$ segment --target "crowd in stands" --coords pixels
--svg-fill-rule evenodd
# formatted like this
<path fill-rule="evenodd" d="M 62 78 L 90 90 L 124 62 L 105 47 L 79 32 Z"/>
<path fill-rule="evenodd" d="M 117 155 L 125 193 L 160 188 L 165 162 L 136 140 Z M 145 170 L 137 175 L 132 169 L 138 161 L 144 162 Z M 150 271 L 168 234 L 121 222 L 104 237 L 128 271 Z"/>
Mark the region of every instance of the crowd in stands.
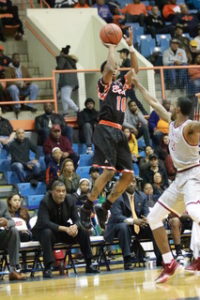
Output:
<path fill-rule="evenodd" d="M 52 103 L 44 103 L 44 113 L 35 118 L 35 131 L 37 135 L 37 145 L 32 142 L 30 138 L 26 137 L 24 129 L 20 127 L 15 133 L 9 120 L 3 117 L 2 112 L 6 112 L 7 107 L 0 108 L 0 152 L 4 148 L 11 157 L 10 166 L 20 183 L 29 182 L 37 190 L 38 181 L 46 182 L 47 192 L 42 201 L 37 212 L 38 217 L 35 226 L 30 226 L 30 217 L 25 199 L 17 192 L 7 199 L 7 206 L 0 200 L 0 244 L 2 249 L 7 249 L 10 262 L 10 280 L 24 279 L 24 275 L 17 271 L 19 267 L 19 257 L 20 241 L 39 240 L 43 251 L 44 266 L 43 277 L 52 278 L 51 268 L 54 262 L 53 244 L 59 242 L 72 244 L 78 241 L 86 264 L 86 273 L 99 273 L 92 265 L 92 255 L 89 237 L 90 232 L 83 231 L 80 221 L 79 208 L 86 200 L 86 196 L 101 172 L 98 168 L 90 166 L 88 178 L 82 177 L 79 171 L 79 162 L 82 155 L 93 156 L 93 133 L 98 120 L 98 112 L 95 108 L 95 101 L 91 98 L 85 99 L 85 107 L 81 112 L 71 97 L 72 92 L 78 88 L 78 80 L 76 72 L 69 74 L 60 74 L 58 83 L 61 94 L 63 110 L 64 114 L 54 113 Z M 150 229 L 145 218 L 153 205 L 175 177 L 176 171 L 173 165 L 168 149 L 168 126 L 165 121 L 160 119 L 154 110 L 148 117 L 145 109 L 138 100 L 135 94 L 133 90 L 127 94 L 129 99 L 123 126 L 123 130 L 129 142 L 129 147 L 132 155 L 133 169 L 137 171 L 136 177 L 123 194 L 115 203 L 110 210 L 110 216 L 105 225 L 101 218 L 101 213 L 98 209 L 99 205 L 103 202 L 115 181 L 114 177 L 96 201 L 94 213 L 104 235 L 105 240 L 109 242 L 117 237 L 122 251 L 125 271 L 133 269 L 132 262 L 132 253 L 141 250 L 140 239 L 149 238 L 153 243 L 157 266 L 161 264 L 161 256 L 156 246 Z M 164 52 L 159 64 L 169 66 L 177 66 L 189 64 L 200 64 L 200 17 L 198 13 L 194 14 L 188 10 L 187 4 L 176 5 L 176 0 L 162 1 L 155 1 L 155 5 L 146 6 L 139 0 L 135 0 L 122 8 L 117 1 L 96 0 L 95 4 L 87 3 L 83 0 L 75 1 L 69 0 L 61 1 L 47 0 L 51 8 L 70 7 L 80 8 L 97 7 L 99 16 L 107 22 L 114 22 L 120 25 L 125 34 L 127 29 L 126 23 L 138 22 L 144 28 L 144 32 L 155 38 L 157 34 L 172 34 L 169 46 Z M 18 81 L 0 86 L 0 101 L 10 98 L 17 103 L 12 106 L 17 118 L 22 109 L 36 112 L 34 105 L 21 105 L 16 102 L 28 96 L 31 101 L 37 99 L 39 89 L 37 85 L 30 82 Z M 167 85 L 171 89 L 185 87 L 189 75 L 188 94 L 200 90 L 200 76 L 199 67 L 188 71 L 184 69 L 174 70 L 167 70 L 165 76 Z M 31 78 L 28 69 L 21 65 L 19 53 L 13 53 L 12 58 L 5 55 L 3 46 L 0 46 L 0 78 Z M 181 234 L 185 228 L 191 228 L 191 221 L 186 213 L 180 218 L 171 214 L 165 222 L 165 227 L 170 228 L 174 239 L 176 254 L 179 261 L 183 260 L 181 245 Z M 16 39 L 22 38 L 23 32 L 23 27 L 18 15 L 18 9 L 9 1 L 0 1 L 1 13 L 12 14 L 12 19 L 7 15 L 2 20 L 2 27 L 12 21 L 17 26 Z M 79 142 L 86 145 L 85 154 L 80 154 L 73 146 L 73 129 L 67 125 L 64 118 L 70 108 L 77 113 L 77 119 L 79 134 Z M 76 69 L 77 57 L 70 53 L 70 46 L 67 45 L 56 58 L 57 70 L 70 69 Z M 119 51 L 122 62 L 121 67 L 130 67 L 129 52 L 126 48 Z M 170 102 L 165 100 L 162 105 L 169 111 Z M 6 40 L 0 27 L 0 40 Z M 44 158 L 45 168 L 42 167 L 41 158 Z M 133 234 L 136 238 L 133 245 L 131 238 Z M 123 72 L 118 76 L 125 76 Z M 20 224 L 19 219 L 25 221 Z"/>

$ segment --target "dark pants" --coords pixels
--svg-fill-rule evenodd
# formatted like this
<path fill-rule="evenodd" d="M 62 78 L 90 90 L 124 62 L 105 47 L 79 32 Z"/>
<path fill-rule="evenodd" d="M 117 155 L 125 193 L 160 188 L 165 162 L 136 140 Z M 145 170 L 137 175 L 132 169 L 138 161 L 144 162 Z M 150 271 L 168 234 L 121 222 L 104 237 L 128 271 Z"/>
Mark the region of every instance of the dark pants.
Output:
<path fill-rule="evenodd" d="M 9 257 L 9 261 L 11 266 L 14 267 L 19 264 L 19 257 L 20 239 L 18 230 L 14 227 L 13 227 L 8 230 L 6 230 L 0 231 L 0 249 L 4 249 L 7 250 Z"/>
<path fill-rule="evenodd" d="M 53 248 L 53 244 L 58 243 L 74 244 L 76 243 L 80 244 L 80 248 L 84 257 L 86 261 L 86 265 L 91 263 L 92 254 L 90 245 L 90 241 L 88 233 L 80 229 L 78 231 L 78 235 L 74 238 L 70 237 L 67 233 L 61 232 L 54 232 L 50 229 L 45 229 L 40 231 L 38 235 L 34 235 L 34 239 L 39 240 L 43 251 L 43 255 L 44 263 L 45 267 L 49 267 L 54 261 Z"/>
<path fill-rule="evenodd" d="M 152 232 L 149 226 L 144 228 L 140 228 L 140 231 L 138 235 L 134 233 L 133 229 L 133 225 L 128 225 L 125 223 L 120 223 L 116 224 L 113 224 L 114 228 L 114 237 L 117 237 L 119 240 L 119 244 L 122 251 L 123 257 L 127 257 L 131 256 L 131 239 L 132 235 L 136 236 L 137 239 L 140 239 L 147 238 L 152 240 L 155 254 L 156 255 L 157 263 L 160 263 L 161 261 L 161 255 L 159 250 L 155 242 L 153 237 Z M 135 253 L 136 251 L 137 253 L 137 249 L 133 249 Z M 108 235 L 107 238 L 109 239 Z"/>
<path fill-rule="evenodd" d="M 143 136 L 146 146 L 150 146 L 151 144 L 150 135 L 149 130 L 147 125 L 142 125 L 139 127 L 137 127 L 138 132 L 137 139 L 138 139 L 142 136 Z"/>
<path fill-rule="evenodd" d="M 92 140 L 94 128 L 93 125 L 88 122 L 87 122 L 80 128 L 79 137 L 79 138 L 81 142 L 85 142 L 87 146 L 88 147 L 92 146 Z"/>

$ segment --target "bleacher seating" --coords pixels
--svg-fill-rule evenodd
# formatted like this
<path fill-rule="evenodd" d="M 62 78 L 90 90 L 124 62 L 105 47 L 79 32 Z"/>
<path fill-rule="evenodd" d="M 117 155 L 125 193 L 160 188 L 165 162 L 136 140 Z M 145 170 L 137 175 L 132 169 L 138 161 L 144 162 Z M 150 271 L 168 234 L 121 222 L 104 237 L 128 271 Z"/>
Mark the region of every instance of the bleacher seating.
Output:
<path fill-rule="evenodd" d="M 92 164 L 93 154 L 81 154 L 80 156 L 79 167 L 87 166 L 91 166 Z"/>
<path fill-rule="evenodd" d="M 140 24 L 138 23 L 126 23 L 126 25 L 131 27 L 132 28 L 134 33 L 134 37 L 133 44 L 136 44 L 137 42 L 137 40 L 139 36 L 144 34 L 144 27 L 140 26 Z"/>
<path fill-rule="evenodd" d="M 149 57 L 153 52 L 156 45 L 155 39 L 152 38 L 151 35 L 142 35 L 141 37 L 140 35 L 139 42 L 139 47 L 141 54 L 145 57 Z"/>
<path fill-rule="evenodd" d="M 89 170 L 91 166 L 85 166 L 83 167 L 79 167 L 76 169 L 76 173 L 82 178 L 90 178 L 89 171 Z"/>
<path fill-rule="evenodd" d="M 156 37 L 157 45 L 161 48 L 162 52 L 167 49 L 168 49 L 170 44 L 171 36 L 170 34 L 157 34 Z"/>
<path fill-rule="evenodd" d="M 16 185 L 20 194 L 23 196 L 35 195 L 39 195 L 43 194 L 43 196 L 46 192 L 46 184 L 43 182 L 38 182 L 37 186 L 35 187 L 31 186 L 31 184 L 27 182 L 28 183 L 19 183 Z"/>
<path fill-rule="evenodd" d="M 44 194 L 39 195 L 39 194 L 37 195 L 28 195 L 27 198 L 27 208 L 31 210 L 38 209 L 39 207 L 39 205 L 42 199 L 44 198 Z"/>

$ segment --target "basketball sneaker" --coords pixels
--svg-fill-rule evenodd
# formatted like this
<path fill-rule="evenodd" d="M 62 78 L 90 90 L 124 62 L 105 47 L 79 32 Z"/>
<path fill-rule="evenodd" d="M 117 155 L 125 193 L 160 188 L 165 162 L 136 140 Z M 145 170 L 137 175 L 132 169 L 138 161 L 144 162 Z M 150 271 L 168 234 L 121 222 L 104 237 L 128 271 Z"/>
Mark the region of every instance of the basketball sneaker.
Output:
<path fill-rule="evenodd" d="M 193 259 L 192 263 L 184 269 L 187 270 L 185 271 L 193 273 L 197 271 L 200 271 L 200 257 L 197 259 Z"/>
<path fill-rule="evenodd" d="M 184 266 L 185 262 L 184 258 L 182 254 L 180 254 L 176 257 L 176 261 L 181 265 Z"/>
<path fill-rule="evenodd" d="M 176 260 L 174 259 L 172 259 L 171 263 L 167 264 L 164 264 L 163 262 L 163 269 L 161 273 L 155 281 L 157 283 L 164 283 L 175 274 L 175 272 L 178 268 L 180 266 Z"/>

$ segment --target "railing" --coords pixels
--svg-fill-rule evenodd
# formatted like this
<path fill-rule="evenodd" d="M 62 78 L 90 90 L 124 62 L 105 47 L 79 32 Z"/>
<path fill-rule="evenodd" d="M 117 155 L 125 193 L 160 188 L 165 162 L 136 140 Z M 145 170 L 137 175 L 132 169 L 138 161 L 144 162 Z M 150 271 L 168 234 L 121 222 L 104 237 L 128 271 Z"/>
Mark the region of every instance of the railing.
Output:
<path fill-rule="evenodd" d="M 0 84 L 1 82 L 3 86 L 4 85 L 9 82 L 26 81 L 24 82 L 45 81 L 50 81 L 52 87 L 53 95 L 52 99 L 48 99 L 42 100 L 44 99 L 19 101 L 18 103 L 21 104 L 32 103 L 36 104 L 48 102 L 52 102 L 54 104 L 54 108 L 56 112 L 58 111 L 57 90 L 57 82 L 56 78 L 59 74 L 76 73 L 85 73 L 83 74 L 91 73 L 95 73 L 100 72 L 99 69 L 93 69 L 87 70 L 81 69 L 83 70 L 53 70 L 52 72 L 52 76 L 50 77 L 25 78 L 5 79 L 0 79 Z M 162 99 L 166 99 L 166 95 L 165 82 L 166 81 L 164 72 L 166 71 L 164 70 L 177 69 L 185 69 L 200 68 L 200 66 L 196 65 L 191 65 L 193 66 L 180 66 L 172 67 L 174 66 L 154 67 L 143 67 L 139 69 L 139 72 L 137 76 L 139 77 L 141 76 L 141 72 L 155 71 L 157 73 L 157 76 L 160 80 L 160 90 L 157 90 L 157 92 L 160 91 Z M 16 105 L 16 101 L 2 101 L 0 105 Z M 124 68 L 120 69 L 121 70 L 128 70 L 130 69 Z M 94 86 L 94 89 L 96 89 L 96 86 Z M 160 75 L 158 75 L 159 71 Z M 199 87 L 199 91 L 200 93 L 200 89 Z M 184 92 L 186 93 L 185 89 Z M 83 101 L 85 100 L 84 98 Z"/>

